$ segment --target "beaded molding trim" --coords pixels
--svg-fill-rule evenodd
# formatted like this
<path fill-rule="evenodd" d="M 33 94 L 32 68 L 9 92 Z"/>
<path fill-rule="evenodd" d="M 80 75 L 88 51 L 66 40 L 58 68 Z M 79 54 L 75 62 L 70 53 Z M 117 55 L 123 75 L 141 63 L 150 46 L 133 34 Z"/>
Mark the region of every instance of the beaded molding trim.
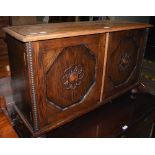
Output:
<path fill-rule="evenodd" d="M 38 120 L 37 109 L 36 95 L 35 88 L 34 73 L 33 65 L 32 54 L 32 46 L 31 42 L 27 42 L 29 43 L 26 43 L 26 48 L 27 56 L 29 71 L 30 76 L 31 88 L 31 94 L 32 104 L 33 118 L 34 128 L 35 132 L 37 130 L 39 130 Z"/>

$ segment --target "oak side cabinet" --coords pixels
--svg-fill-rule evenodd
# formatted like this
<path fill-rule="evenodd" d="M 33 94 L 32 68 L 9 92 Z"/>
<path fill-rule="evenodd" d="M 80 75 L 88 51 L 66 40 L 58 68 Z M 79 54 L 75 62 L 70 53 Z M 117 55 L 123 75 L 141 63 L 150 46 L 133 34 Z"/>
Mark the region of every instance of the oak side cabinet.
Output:
<path fill-rule="evenodd" d="M 139 85 L 140 81 L 140 70 L 145 49 L 148 29 L 152 26 L 148 24 L 124 22 L 122 21 L 96 21 L 94 22 L 74 22 L 54 24 L 44 24 L 24 26 L 15 26 L 3 28 L 7 35 L 6 37 L 8 48 L 11 72 L 13 93 L 15 102 L 14 109 L 17 114 L 30 131 L 34 137 L 40 136 L 51 130 L 60 126 L 94 109 L 133 88 Z"/>

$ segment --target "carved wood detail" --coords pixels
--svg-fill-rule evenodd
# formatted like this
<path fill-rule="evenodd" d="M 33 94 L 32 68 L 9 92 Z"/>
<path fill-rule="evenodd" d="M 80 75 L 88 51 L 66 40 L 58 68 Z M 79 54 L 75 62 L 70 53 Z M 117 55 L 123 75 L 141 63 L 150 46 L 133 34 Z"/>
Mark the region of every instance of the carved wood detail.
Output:
<path fill-rule="evenodd" d="M 116 49 L 114 49 L 109 59 L 113 62 L 114 62 L 113 68 L 113 72 L 112 69 L 111 71 L 108 77 L 109 77 L 109 79 L 112 83 L 114 87 L 118 87 L 118 86 L 122 85 L 128 81 L 129 81 L 132 76 L 132 75 L 135 70 L 137 63 L 136 63 L 138 59 L 139 53 L 139 48 L 136 43 L 132 37 L 128 37 L 126 38 L 121 40 Z M 113 74 L 113 73 L 114 70 L 116 74 Z M 125 48 L 122 48 L 123 47 Z"/>
<path fill-rule="evenodd" d="M 59 53 L 59 54 L 53 63 L 49 68 L 46 74 L 46 86 L 47 100 L 52 104 L 60 108 L 65 108 L 73 105 L 80 102 L 84 97 L 87 93 L 95 81 L 96 69 L 96 60 L 95 56 L 91 50 L 89 48 L 82 44 L 79 45 L 66 47 Z M 60 94 L 58 97 L 58 95 L 54 93 L 56 91 L 60 91 L 61 96 Z M 55 50 L 58 51 L 58 49 Z"/>
<path fill-rule="evenodd" d="M 138 83 L 139 79 L 140 68 L 140 64 L 139 62 L 142 58 L 143 48 L 142 50 L 143 45 L 144 31 L 142 30 L 131 30 L 133 31 L 129 31 L 115 32 L 110 35 L 109 41 L 110 43 L 108 49 L 107 65 L 106 70 L 106 74 L 104 92 L 103 99 L 109 97 L 113 94 L 114 94 L 120 90 L 130 86 L 130 85 L 134 83 Z"/>
<path fill-rule="evenodd" d="M 78 25 L 69 28 L 65 26 L 63 30 L 56 28 L 55 30 L 64 33 L 64 30 L 69 33 L 71 33 L 70 37 L 66 37 L 54 39 L 50 38 L 47 40 L 46 35 L 41 40 L 37 40 L 33 42 L 28 42 L 24 43 L 8 35 L 7 37 L 8 41 L 8 45 L 12 79 L 18 82 L 13 85 L 13 90 L 15 102 L 15 110 L 22 120 L 24 124 L 26 124 L 33 136 L 39 136 L 48 132 L 104 104 L 131 89 L 139 84 L 140 66 L 141 66 L 145 43 L 144 44 L 145 30 L 143 29 L 136 29 L 139 28 L 129 25 L 128 29 L 123 22 L 118 29 L 117 25 L 111 25 L 112 27 L 101 33 L 99 30 L 98 24 L 94 27 L 88 25 L 84 28 L 91 35 L 86 35 L 86 33 L 76 35 L 80 29 Z M 54 31 L 54 36 L 58 35 Z M 32 114 L 32 119 L 31 121 L 30 114 Z M 100 26 L 103 27 L 104 24 Z"/>
<path fill-rule="evenodd" d="M 65 70 L 64 74 L 62 78 L 62 81 L 64 85 L 65 89 L 76 89 L 79 85 L 80 87 L 83 77 L 84 79 L 84 73 L 85 75 L 84 71 L 84 67 L 81 65 L 73 65 L 73 66 Z"/>
<path fill-rule="evenodd" d="M 119 65 L 119 68 L 120 72 L 127 70 L 129 66 L 130 66 L 132 61 L 130 60 L 132 59 L 130 55 L 126 52 L 122 54 L 121 57 Z"/>

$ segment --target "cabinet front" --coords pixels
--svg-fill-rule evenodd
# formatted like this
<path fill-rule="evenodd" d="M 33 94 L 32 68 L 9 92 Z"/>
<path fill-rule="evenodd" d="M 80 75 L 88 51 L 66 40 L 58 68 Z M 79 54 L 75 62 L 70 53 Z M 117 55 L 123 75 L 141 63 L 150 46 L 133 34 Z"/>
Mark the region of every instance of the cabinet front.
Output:
<path fill-rule="evenodd" d="M 111 97 L 113 95 L 121 94 L 126 89 L 139 81 L 140 68 L 144 51 L 144 42 L 145 30 L 128 30 L 130 31 L 126 31 L 114 32 L 109 34 L 109 41 L 107 53 L 107 61 L 106 66 L 105 81 L 103 98 Z"/>
<path fill-rule="evenodd" d="M 83 36 L 67 38 L 58 39 L 46 41 L 40 41 L 40 50 L 41 64 L 40 72 L 43 76 L 42 77 L 42 81 L 40 84 L 40 88 L 44 88 L 40 90 L 43 103 L 47 106 L 43 106 L 46 116 L 44 115 L 48 123 L 56 121 L 61 121 L 61 116 L 65 121 L 65 117 L 69 119 L 78 115 L 94 105 L 95 106 L 100 100 L 102 80 L 103 62 L 104 58 L 105 40 L 105 35 L 103 34 L 101 35 L 97 35 Z"/>

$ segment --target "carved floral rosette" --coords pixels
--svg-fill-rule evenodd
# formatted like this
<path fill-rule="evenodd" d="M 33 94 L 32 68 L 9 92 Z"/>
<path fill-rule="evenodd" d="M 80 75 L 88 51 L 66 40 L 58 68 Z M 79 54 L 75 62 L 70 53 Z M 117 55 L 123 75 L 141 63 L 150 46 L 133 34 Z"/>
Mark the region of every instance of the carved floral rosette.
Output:
<path fill-rule="evenodd" d="M 67 89 L 74 89 L 81 85 L 82 81 L 82 80 L 84 77 L 84 67 L 81 65 L 73 65 L 73 66 L 65 70 L 64 74 L 62 78 L 62 82 L 66 90 Z"/>

